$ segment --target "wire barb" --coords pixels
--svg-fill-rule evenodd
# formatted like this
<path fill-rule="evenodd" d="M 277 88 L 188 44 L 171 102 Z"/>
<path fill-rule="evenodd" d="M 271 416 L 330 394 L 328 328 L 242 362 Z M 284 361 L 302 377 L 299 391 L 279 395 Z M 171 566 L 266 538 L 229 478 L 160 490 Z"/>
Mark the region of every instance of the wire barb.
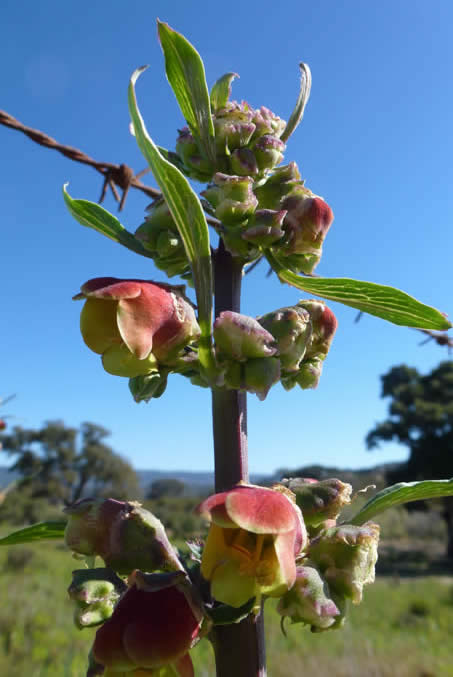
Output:
<path fill-rule="evenodd" d="M 117 164 L 97 161 L 75 147 L 62 144 L 43 132 L 25 125 L 5 111 L 0 111 L 0 124 L 21 132 L 36 143 L 59 152 L 69 159 L 91 166 L 104 176 L 103 184 L 99 203 L 104 200 L 109 186 L 115 199 L 119 204 L 119 212 L 123 209 L 128 192 L 131 187 L 139 190 L 154 199 L 160 197 L 160 191 L 142 183 L 139 179 L 143 175 L 143 171 L 136 175 L 132 169 L 124 164 Z M 120 198 L 116 186 L 120 187 L 122 194 Z"/>

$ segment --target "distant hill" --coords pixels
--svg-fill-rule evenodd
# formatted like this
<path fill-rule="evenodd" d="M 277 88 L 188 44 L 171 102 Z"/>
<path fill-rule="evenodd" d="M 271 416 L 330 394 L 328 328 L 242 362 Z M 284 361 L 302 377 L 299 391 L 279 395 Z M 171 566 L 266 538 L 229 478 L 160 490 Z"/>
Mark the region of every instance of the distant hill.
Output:
<path fill-rule="evenodd" d="M 385 485 L 385 475 L 388 469 L 395 467 L 395 463 L 377 465 L 372 468 L 353 470 L 317 465 L 307 466 L 297 469 L 289 469 L 285 468 L 277 470 L 273 475 L 252 475 L 251 481 L 260 484 L 269 485 L 279 480 L 283 477 L 312 477 L 318 479 L 336 477 L 352 484 L 355 490 L 370 484 L 376 484 L 379 489 Z M 136 470 L 142 489 L 147 490 L 154 481 L 162 479 L 177 479 L 184 483 L 188 494 L 202 494 L 212 492 L 214 485 L 214 476 L 212 472 L 194 472 L 182 470 L 172 471 L 146 470 Z M 19 477 L 18 473 L 8 471 L 7 467 L 0 467 L 0 490 Z"/>

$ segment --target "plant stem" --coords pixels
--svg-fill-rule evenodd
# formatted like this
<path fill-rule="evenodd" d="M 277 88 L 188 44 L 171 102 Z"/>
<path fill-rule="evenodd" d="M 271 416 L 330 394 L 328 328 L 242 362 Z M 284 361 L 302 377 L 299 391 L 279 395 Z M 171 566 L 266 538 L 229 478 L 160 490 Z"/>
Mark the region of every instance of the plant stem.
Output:
<path fill-rule="evenodd" d="M 240 481 L 248 482 L 247 427 L 246 393 L 233 390 L 212 389 L 213 428 L 215 459 L 215 487 L 217 492 L 229 490 Z M 215 656 L 217 677 L 266 677 L 263 609 L 258 616 L 249 616 L 240 623 L 215 627 L 211 633 Z M 226 251 L 222 239 L 214 256 L 215 302 L 215 316 L 226 310 L 240 312 L 242 266 Z"/>

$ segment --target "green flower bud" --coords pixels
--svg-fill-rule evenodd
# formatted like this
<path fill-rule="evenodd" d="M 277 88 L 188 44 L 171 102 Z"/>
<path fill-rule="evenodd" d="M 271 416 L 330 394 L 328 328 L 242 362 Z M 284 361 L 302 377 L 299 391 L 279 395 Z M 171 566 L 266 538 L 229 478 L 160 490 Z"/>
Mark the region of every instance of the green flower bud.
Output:
<path fill-rule="evenodd" d="M 150 205 L 145 222 L 135 231 L 135 236 L 151 254 L 157 267 L 166 272 L 168 276 L 179 275 L 190 276 L 191 272 L 190 266 L 186 255 L 184 246 L 175 223 L 166 202 L 160 198 Z"/>
<path fill-rule="evenodd" d="M 264 106 L 260 106 L 262 107 L 253 111 L 252 121 L 255 125 L 256 129 L 252 140 L 264 135 L 269 134 L 279 138 L 283 132 L 286 126 L 286 122 Z"/>
<path fill-rule="evenodd" d="M 274 337 L 254 318 L 230 311 L 223 311 L 215 321 L 213 333 L 216 345 L 217 352 L 239 361 L 244 361 L 250 358 L 271 357 L 277 352 Z"/>
<path fill-rule="evenodd" d="M 362 526 L 342 525 L 328 529 L 310 542 L 309 558 L 320 571 L 333 591 L 339 595 L 352 600 L 353 604 L 358 604 L 362 599 L 362 591 L 365 584 L 374 582 L 375 576 L 375 564 L 377 560 L 377 549 L 379 538 L 379 525 L 368 522 Z"/>
<path fill-rule="evenodd" d="M 244 382 L 243 387 L 248 392 L 255 393 L 260 400 L 264 400 L 269 392 L 270 388 L 280 380 L 280 360 L 276 357 L 251 359 L 245 363 L 244 374 Z"/>
<path fill-rule="evenodd" d="M 190 177 L 201 182 L 206 182 L 210 180 L 213 174 L 213 170 L 208 160 L 204 159 L 198 146 L 193 136 L 188 128 L 185 127 L 179 131 L 179 136 L 176 143 L 176 152 L 181 159 L 184 165 L 185 173 Z"/>
<path fill-rule="evenodd" d="M 231 230 L 226 230 L 222 233 L 222 237 L 226 250 L 230 252 L 232 256 L 243 259 L 244 262 L 251 262 L 260 256 L 260 250 L 256 244 L 248 242 L 246 238 L 243 238 L 243 232 L 239 229 L 233 229 Z"/>
<path fill-rule="evenodd" d="M 166 391 L 168 376 L 168 370 L 162 369 L 161 370 L 129 379 L 129 388 L 135 402 L 139 403 L 142 401 L 149 402 L 150 399 L 155 398 L 159 398 Z"/>
<path fill-rule="evenodd" d="M 274 136 L 266 134 L 267 135 L 260 136 L 252 146 L 258 168 L 260 171 L 272 169 L 282 161 L 284 156 L 283 153 L 286 147 L 284 143 L 281 140 Z"/>
<path fill-rule="evenodd" d="M 85 569 L 73 571 L 73 580 L 68 590 L 69 597 L 76 603 L 74 615 L 75 624 L 79 629 L 99 625 L 112 615 L 116 603 L 121 595 L 126 589 L 126 585 L 111 569 Z"/>
<path fill-rule="evenodd" d="M 266 248 L 278 241 L 284 236 L 284 232 L 281 226 L 286 213 L 284 210 L 280 211 L 276 211 L 267 209 L 258 209 L 252 217 L 248 220 L 245 231 L 240 235 L 246 241 Z"/>
<path fill-rule="evenodd" d="M 201 193 L 215 208 L 215 215 L 225 226 L 236 226 L 242 223 L 252 215 L 256 208 L 257 204 L 257 200 L 252 190 L 253 181 L 250 177 L 236 176 L 230 176 L 217 172 L 214 176 L 214 186 L 211 186 Z"/>
<path fill-rule="evenodd" d="M 336 519 L 344 506 L 349 504 L 352 490 L 351 485 L 334 478 L 319 481 L 307 478 L 290 478 L 281 480 L 282 484 L 290 489 L 296 495 L 296 502 L 303 514 L 306 525 L 316 527 L 328 519 Z"/>
<path fill-rule="evenodd" d="M 340 611 L 331 597 L 329 588 L 316 569 L 310 566 L 302 566 L 296 568 L 296 580 L 294 586 L 279 600 L 277 611 L 281 616 L 290 618 L 292 623 L 301 623 L 310 625 L 313 632 L 329 629 L 336 622 L 336 618 L 340 615 Z"/>
<path fill-rule="evenodd" d="M 311 340 L 312 334 L 312 326 L 309 312 L 298 305 L 279 309 L 258 318 L 259 323 L 273 335 L 276 340 L 282 368 L 283 372 L 297 372 L 304 357 Z"/>
<path fill-rule="evenodd" d="M 240 176 L 254 176 L 258 174 L 258 167 L 255 155 L 249 148 L 239 148 L 233 152 L 230 158 L 230 165 L 232 172 L 232 174 Z"/>
<path fill-rule="evenodd" d="M 246 120 L 231 120 L 228 115 L 221 117 L 217 114 L 214 118 L 215 140 L 217 151 L 221 156 L 223 154 L 228 155 L 234 150 L 246 146 L 250 140 L 255 129 L 255 125 L 251 122 Z"/>
<path fill-rule="evenodd" d="M 277 168 L 265 182 L 254 190 L 259 202 L 259 207 L 277 210 L 281 208 L 281 201 L 292 192 L 295 186 L 302 185 L 300 173 L 295 162 L 291 162 L 290 164 Z"/>

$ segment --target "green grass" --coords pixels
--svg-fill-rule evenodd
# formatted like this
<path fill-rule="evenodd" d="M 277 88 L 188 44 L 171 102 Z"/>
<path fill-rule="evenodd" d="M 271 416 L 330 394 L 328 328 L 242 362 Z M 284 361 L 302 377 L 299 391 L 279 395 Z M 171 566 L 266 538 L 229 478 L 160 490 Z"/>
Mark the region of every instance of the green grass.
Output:
<path fill-rule="evenodd" d="M 290 677 L 309 674 L 319 677 L 453 677 L 453 578 L 414 578 L 407 579 L 385 578 L 366 588 L 362 605 L 352 608 L 346 625 L 342 630 L 315 634 L 299 625 L 287 626 L 287 639 L 281 634 L 274 602 L 267 602 L 266 620 L 268 671 L 269 677 Z M 1 604 L 0 609 L 0 675 L 11 677 L 84 677 L 86 670 L 86 657 L 94 634 L 93 630 L 78 631 L 72 623 L 72 606 L 67 597 L 66 590 L 71 580 L 71 571 L 79 566 L 63 546 L 54 543 L 0 549 Z M 204 639 L 193 651 L 197 677 L 212 677 L 214 673 L 212 652 L 208 642 Z"/>

